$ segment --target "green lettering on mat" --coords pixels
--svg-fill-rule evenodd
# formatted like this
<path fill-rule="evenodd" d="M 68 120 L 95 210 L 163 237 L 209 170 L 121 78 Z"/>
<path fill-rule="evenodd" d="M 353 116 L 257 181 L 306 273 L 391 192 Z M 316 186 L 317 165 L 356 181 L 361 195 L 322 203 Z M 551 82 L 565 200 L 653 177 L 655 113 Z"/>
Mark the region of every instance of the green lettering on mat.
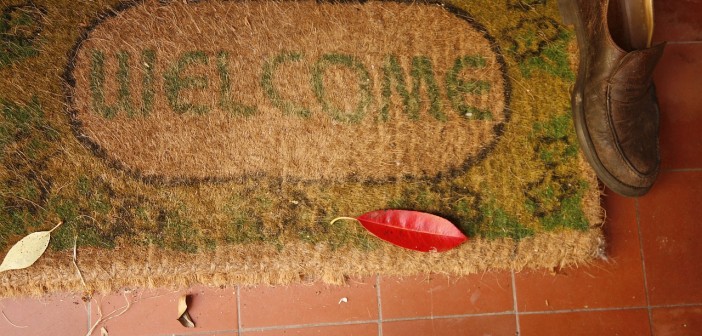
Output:
<path fill-rule="evenodd" d="M 364 65 L 357 59 L 352 56 L 343 54 L 325 54 L 314 65 L 312 73 L 312 81 L 313 89 L 317 99 L 322 105 L 323 111 L 330 115 L 332 119 L 342 122 L 356 123 L 361 121 L 367 108 L 372 102 L 370 75 Z M 356 108 L 350 113 L 341 110 L 334 106 L 327 100 L 323 82 L 323 77 L 326 70 L 330 65 L 340 65 L 351 69 L 355 71 L 359 78 L 359 102 Z"/>
<path fill-rule="evenodd" d="M 189 66 L 196 63 L 208 65 L 208 56 L 203 51 L 190 51 L 182 54 L 176 63 L 164 74 L 165 88 L 167 99 L 170 106 L 176 113 L 182 114 L 188 112 L 193 112 L 197 114 L 204 114 L 209 112 L 209 107 L 202 105 L 197 105 L 190 102 L 185 102 L 181 101 L 180 96 L 181 91 L 185 89 L 205 89 L 208 85 L 208 79 L 204 76 L 191 76 L 183 77 L 182 72 Z"/>
<path fill-rule="evenodd" d="M 245 105 L 238 102 L 232 101 L 231 94 L 231 85 L 228 70 L 228 62 L 229 56 L 227 52 L 222 51 L 218 54 L 217 63 L 217 68 L 220 79 L 220 93 L 221 97 L 220 102 L 220 106 L 224 112 L 228 112 L 233 115 L 249 116 L 256 114 L 257 111 L 255 107 Z"/>
<path fill-rule="evenodd" d="M 92 59 L 90 77 L 90 87 L 92 95 L 92 106 L 94 111 L 106 118 L 114 118 L 120 110 L 130 115 L 134 113 L 129 90 L 129 70 L 128 66 L 129 60 L 129 56 L 124 50 L 117 53 L 118 64 L 117 75 L 118 88 L 117 93 L 117 104 L 109 107 L 105 103 L 104 89 L 105 79 L 104 61 L 105 61 L 104 53 L 95 50 L 92 54 Z"/>
<path fill-rule="evenodd" d="M 439 88 L 436 81 L 431 60 L 425 56 L 415 56 L 412 60 L 412 67 L 411 72 L 413 88 L 412 94 L 410 98 L 410 106 L 418 110 L 420 103 L 420 87 L 422 82 L 425 83 L 429 100 L 429 112 L 436 120 L 443 121 L 448 120 L 442 110 L 442 105 L 440 99 L 440 95 Z"/>
<path fill-rule="evenodd" d="M 292 102 L 283 99 L 280 94 L 273 85 L 273 76 L 279 65 L 289 62 L 298 62 L 302 60 L 303 56 L 299 53 L 282 53 L 265 62 L 263 66 L 263 71 L 261 81 L 264 93 L 271 103 L 286 114 L 291 114 L 303 117 L 308 117 L 312 114 L 309 109 L 296 105 Z"/>
<path fill-rule="evenodd" d="M 466 68 L 483 68 L 487 65 L 485 59 L 478 54 L 473 56 L 464 56 L 456 59 L 446 78 L 446 89 L 448 98 L 455 110 L 462 116 L 471 119 L 492 119 L 492 115 L 490 111 L 484 109 L 480 109 L 465 103 L 465 95 L 481 95 L 490 90 L 491 86 L 489 82 L 482 80 L 464 80 L 460 78 L 461 71 Z"/>
<path fill-rule="evenodd" d="M 396 55 L 389 55 L 383 67 L 383 83 L 381 93 L 383 100 L 380 113 L 382 120 L 387 120 L 389 116 L 390 100 L 392 93 L 392 84 L 393 78 L 396 83 L 395 89 L 402 98 L 403 108 L 404 113 L 412 120 L 418 120 L 422 102 L 420 90 L 423 82 L 426 87 L 429 103 L 429 114 L 433 116 L 436 120 L 443 121 L 448 120 L 442 110 L 442 105 L 440 99 L 439 87 L 436 80 L 431 60 L 427 57 L 423 56 L 416 56 L 412 58 L 410 74 L 412 78 L 412 91 L 408 92 L 403 70 Z"/>
<path fill-rule="evenodd" d="M 142 116 L 148 116 L 153 111 L 155 90 L 154 87 L 154 71 L 156 56 L 154 49 L 147 49 L 142 52 L 142 64 L 144 65 L 142 83 L 142 98 L 143 104 L 141 110 Z"/>
<path fill-rule="evenodd" d="M 132 106 L 129 87 L 130 83 L 129 80 L 129 56 L 125 51 L 121 51 L 117 53 L 118 65 L 117 75 L 118 83 L 118 103 L 121 109 L 124 111 L 130 116 L 134 114 L 133 106 Z"/>
<path fill-rule="evenodd" d="M 396 90 L 401 97 L 404 108 L 404 111 L 410 118 L 415 120 L 419 118 L 418 108 L 410 108 L 410 96 L 408 92 L 403 69 L 401 67 L 398 59 L 396 55 L 389 55 L 382 69 L 383 73 L 382 92 L 381 90 L 382 100 L 382 104 L 380 112 L 382 121 L 386 121 L 389 119 L 390 99 L 392 92 L 392 80 L 394 79 L 396 83 Z"/>
<path fill-rule="evenodd" d="M 115 114 L 114 108 L 109 108 L 104 105 L 104 82 L 105 78 L 104 67 L 104 53 L 97 51 L 93 51 L 91 59 L 90 84 L 93 111 L 97 112 L 106 118 L 112 118 Z"/>

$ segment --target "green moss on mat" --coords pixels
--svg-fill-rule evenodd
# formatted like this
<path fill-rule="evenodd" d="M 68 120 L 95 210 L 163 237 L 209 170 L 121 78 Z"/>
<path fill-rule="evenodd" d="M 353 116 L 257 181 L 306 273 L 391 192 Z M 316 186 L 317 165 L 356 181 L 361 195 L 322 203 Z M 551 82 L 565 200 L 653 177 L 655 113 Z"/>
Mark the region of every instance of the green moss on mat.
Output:
<path fill-rule="evenodd" d="M 0 68 L 7 66 L 23 59 L 38 55 L 37 40 L 39 34 L 43 28 L 42 15 L 42 9 L 30 4 L 25 5 L 9 6 L 1 8 L 0 19 Z"/>
<path fill-rule="evenodd" d="M 543 32 L 531 30 L 525 33 L 526 35 L 520 36 L 525 44 L 532 45 L 542 43 L 541 50 L 537 53 L 532 53 L 526 52 L 520 63 L 520 69 L 526 78 L 530 78 L 533 72 L 539 70 L 544 71 L 552 75 L 568 80 L 574 80 L 575 76 L 570 63 L 568 46 L 573 38 L 573 34 L 561 27 L 555 26 L 556 33 L 547 41 L 539 40 L 536 34 L 543 34 Z M 517 50 L 512 51 L 517 53 Z"/>
<path fill-rule="evenodd" d="M 531 236 L 535 234 L 534 230 L 527 227 L 520 223 L 518 219 L 508 213 L 503 209 L 496 205 L 494 200 L 492 200 L 481 206 L 480 210 L 485 221 L 486 225 L 483 226 L 481 232 L 484 237 L 491 239 L 506 237 L 512 238 L 516 240 Z"/>
<path fill-rule="evenodd" d="M 39 174 L 46 166 L 46 162 L 55 150 L 50 144 L 58 138 L 58 133 L 47 125 L 44 116 L 43 107 L 36 96 L 31 98 L 28 102 L 13 102 L 0 98 L 0 156 L 2 164 L 0 171 L 3 177 L 0 186 L 1 203 L 0 212 L 0 227 L 0 247 L 6 243 L 43 225 L 47 212 L 42 205 L 45 200 L 47 191 L 51 186 L 51 180 L 44 178 Z"/>
<path fill-rule="evenodd" d="M 267 241 L 268 236 L 265 233 L 263 224 L 260 219 L 255 219 L 245 214 L 238 214 L 224 225 L 224 240 L 229 243 L 254 243 Z"/>
<path fill-rule="evenodd" d="M 533 128 L 532 142 L 536 144 L 536 156 L 545 168 L 543 173 L 538 180 L 528 184 L 526 207 L 535 215 L 546 230 L 552 230 L 563 227 L 581 230 L 587 230 L 589 226 L 582 208 L 583 195 L 589 186 L 577 174 L 577 160 L 578 148 L 570 113 L 562 113 L 545 122 L 536 123 Z"/>

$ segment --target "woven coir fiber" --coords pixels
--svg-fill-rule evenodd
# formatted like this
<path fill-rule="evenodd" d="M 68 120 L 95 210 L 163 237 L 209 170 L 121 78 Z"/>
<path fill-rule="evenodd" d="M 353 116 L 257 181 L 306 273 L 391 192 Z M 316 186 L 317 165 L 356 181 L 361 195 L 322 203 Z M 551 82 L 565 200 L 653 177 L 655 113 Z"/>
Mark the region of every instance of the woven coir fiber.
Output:
<path fill-rule="evenodd" d="M 406 176 L 436 176 L 439 172 L 460 169 L 496 139 L 496 126 L 506 122 L 506 86 L 501 55 L 492 50 L 489 38 L 462 18 L 438 6 L 410 6 L 396 2 L 370 3 L 360 6 L 305 2 L 283 3 L 251 3 L 225 2 L 193 5 L 146 3 L 122 12 L 119 17 L 104 20 L 88 33 L 76 53 L 73 70 L 76 119 L 81 125 L 80 131 L 127 170 L 168 180 L 219 178 L 226 179 L 265 175 L 269 177 L 302 180 L 383 179 Z M 474 113 L 453 109 L 453 100 L 472 109 Z M 209 19 L 219 13 L 228 13 L 219 20 Z M 431 23 L 432 30 L 414 28 Z"/>
<path fill-rule="evenodd" d="M 61 222 L 45 255 L 30 269 L 0 273 L 2 295 L 36 294 L 54 291 L 108 291 L 125 286 L 164 286 L 258 284 L 285 284 L 315 280 L 341 284 L 347 277 L 377 274 L 408 275 L 430 272 L 458 275 L 492 270 L 566 266 L 586 262 L 602 254 L 601 214 L 597 181 L 580 157 L 571 120 L 568 93 L 573 81 L 573 34 L 557 20 L 555 4 L 547 1 L 359 2 L 291 1 L 154 1 L 77 3 L 69 1 L 2 2 L 0 29 L 0 156 L 0 250 L 4 251 L 28 233 L 52 227 Z M 446 217 L 472 239 L 447 253 L 417 253 L 382 242 L 353 222 L 329 224 L 333 218 L 389 208 L 423 211 Z M 85 285 L 81 281 L 72 260 L 74 244 Z"/>

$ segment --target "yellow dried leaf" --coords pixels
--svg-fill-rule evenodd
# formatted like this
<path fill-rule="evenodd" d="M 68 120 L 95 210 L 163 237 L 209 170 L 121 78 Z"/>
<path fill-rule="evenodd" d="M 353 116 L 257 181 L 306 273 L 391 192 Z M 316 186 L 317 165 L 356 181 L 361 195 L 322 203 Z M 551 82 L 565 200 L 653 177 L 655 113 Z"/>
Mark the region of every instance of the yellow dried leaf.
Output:
<path fill-rule="evenodd" d="M 179 298 L 178 307 L 178 311 L 177 315 L 179 319 L 186 311 L 187 309 L 187 295 L 184 295 Z"/>
<path fill-rule="evenodd" d="M 184 295 L 179 298 L 178 307 L 178 320 L 184 327 L 189 328 L 194 328 L 195 325 L 187 310 L 188 310 L 187 300 L 188 296 Z"/>
<path fill-rule="evenodd" d="M 61 222 L 51 230 L 32 233 L 23 238 L 11 247 L 0 266 L 0 272 L 26 268 L 34 264 L 43 254 L 48 246 L 51 232 L 61 225 Z"/>
<path fill-rule="evenodd" d="M 109 335 L 107 331 L 103 326 L 101 329 L 101 336 L 109 336 Z"/>

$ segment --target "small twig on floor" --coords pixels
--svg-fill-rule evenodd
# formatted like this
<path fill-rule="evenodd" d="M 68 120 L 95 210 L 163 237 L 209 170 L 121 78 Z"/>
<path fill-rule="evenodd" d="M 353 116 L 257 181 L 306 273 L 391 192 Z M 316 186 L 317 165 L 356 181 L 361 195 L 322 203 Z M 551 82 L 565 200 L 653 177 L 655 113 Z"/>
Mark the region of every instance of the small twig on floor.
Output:
<path fill-rule="evenodd" d="M 126 296 L 127 291 L 126 293 L 125 291 L 123 294 L 127 303 L 126 307 L 118 314 L 113 316 L 110 316 L 105 319 L 105 322 L 114 318 L 120 317 L 121 316 L 129 310 L 133 302 L 129 301 Z M 136 302 L 137 302 L 137 300 L 133 301 Z"/>
<path fill-rule="evenodd" d="M 77 263 L 77 235 L 76 235 L 74 240 L 73 257 L 73 263 L 77 271 L 81 281 L 83 287 L 87 287 L 87 286 L 81 271 Z"/>
<path fill-rule="evenodd" d="M 26 328 L 29 326 L 19 326 L 15 324 L 11 321 L 9 319 L 5 314 L 4 311 L 0 311 L 1 314 L 2 312 L 2 315 L 9 324 L 16 328 Z"/>
<path fill-rule="evenodd" d="M 94 331 L 100 324 L 108 321 L 112 319 L 120 316 L 127 312 L 131 306 L 132 302 L 127 298 L 127 293 L 130 291 L 123 291 L 123 295 L 127 304 L 124 306 L 116 309 L 109 314 L 103 317 L 100 303 L 97 305 L 98 309 L 98 318 L 97 320 L 90 329 L 86 335 L 87 336 L 91 336 Z M 121 309 L 123 309 L 118 315 L 111 316 Z"/>
<path fill-rule="evenodd" d="M 126 305 L 116 309 L 110 313 L 105 316 L 103 316 L 100 303 L 98 302 L 97 308 L 98 310 L 98 318 L 85 336 L 91 336 L 98 326 L 110 320 L 121 316 L 127 312 L 131 308 L 132 304 L 136 303 L 140 301 L 161 297 L 167 294 L 155 295 L 144 298 L 140 296 L 133 301 L 131 301 L 127 298 L 127 294 L 133 291 L 125 289 L 123 293 L 126 303 Z M 116 312 L 120 311 L 118 314 L 113 316 Z M 141 296 L 142 293 L 138 294 Z"/>

